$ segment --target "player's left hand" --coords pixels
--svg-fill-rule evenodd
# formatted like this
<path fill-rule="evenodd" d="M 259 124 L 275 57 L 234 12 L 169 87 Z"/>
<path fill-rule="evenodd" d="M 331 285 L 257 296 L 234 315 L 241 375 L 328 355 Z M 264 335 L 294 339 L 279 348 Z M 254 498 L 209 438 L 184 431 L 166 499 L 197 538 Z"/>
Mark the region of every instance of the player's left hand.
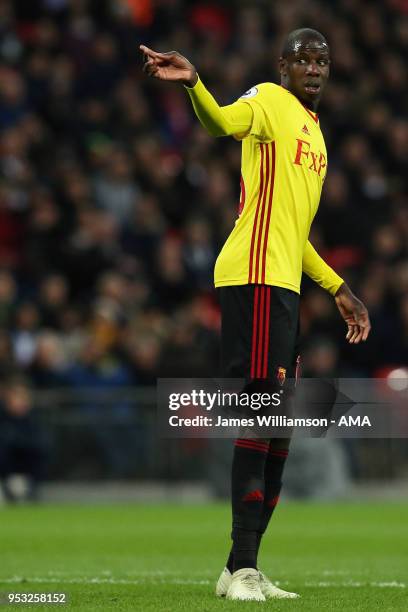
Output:
<path fill-rule="evenodd" d="M 350 344 L 357 344 L 362 341 L 366 341 L 371 329 L 371 325 L 369 315 L 366 307 L 352 292 L 346 283 L 343 283 L 336 293 L 335 298 L 336 304 L 341 315 L 347 324 L 348 330 L 346 338 Z"/>

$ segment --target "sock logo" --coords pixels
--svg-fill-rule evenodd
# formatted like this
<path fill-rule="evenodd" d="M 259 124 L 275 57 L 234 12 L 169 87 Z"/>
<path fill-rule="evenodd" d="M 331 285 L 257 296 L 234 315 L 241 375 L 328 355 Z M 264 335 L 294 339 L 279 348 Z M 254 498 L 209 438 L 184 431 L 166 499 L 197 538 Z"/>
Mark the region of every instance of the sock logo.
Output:
<path fill-rule="evenodd" d="M 280 385 L 283 386 L 285 382 L 286 376 L 286 369 L 282 367 L 278 367 L 277 372 L 277 378 L 279 382 Z"/>
<path fill-rule="evenodd" d="M 262 492 L 258 489 L 252 491 L 242 498 L 242 501 L 246 502 L 257 501 L 264 501 L 264 496 Z"/>

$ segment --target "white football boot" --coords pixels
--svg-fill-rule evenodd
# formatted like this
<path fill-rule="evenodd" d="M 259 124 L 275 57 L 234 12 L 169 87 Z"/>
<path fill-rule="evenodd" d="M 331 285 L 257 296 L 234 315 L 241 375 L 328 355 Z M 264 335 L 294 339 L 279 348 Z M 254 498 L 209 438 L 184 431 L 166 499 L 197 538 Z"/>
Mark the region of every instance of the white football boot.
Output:
<path fill-rule="evenodd" d="M 215 592 L 216 596 L 221 597 L 225 597 L 226 595 L 232 580 L 232 574 L 226 566 L 222 572 L 217 582 Z"/>
<path fill-rule="evenodd" d="M 296 593 L 291 592 L 281 589 L 275 585 L 259 570 L 259 574 L 260 586 L 261 590 L 266 599 L 292 599 L 300 597 L 300 595 Z"/>
<path fill-rule="evenodd" d="M 266 599 L 274 599 L 272 598 L 281 599 L 288 598 L 292 599 L 300 597 L 299 594 L 286 591 L 272 584 L 268 578 L 259 570 L 259 582 L 261 591 Z M 218 579 L 215 592 L 218 597 L 225 597 L 232 581 L 232 575 L 226 566 Z"/>
<path fill-rule="evenodd" d="M 265 601 L 265 597 L 261 591 L 259 573 L 255 568 L 243 568 L 242 569 L 235 571 L 232 576 L 230 585 L 226 594 L 226 599 L 230 600 L 253 601 Z"/>

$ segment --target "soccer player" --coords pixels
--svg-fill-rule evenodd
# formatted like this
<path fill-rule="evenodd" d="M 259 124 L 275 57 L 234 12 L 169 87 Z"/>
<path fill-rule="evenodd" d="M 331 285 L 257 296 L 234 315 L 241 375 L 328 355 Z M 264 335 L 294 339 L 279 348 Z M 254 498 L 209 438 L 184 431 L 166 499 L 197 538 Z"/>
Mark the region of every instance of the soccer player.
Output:
<path fill-rule="evenodd" d="M 163 80 L 180 82 L 187 90 L 196 114 L 204 127 L 214 136 L 233 136 L 242 142 L 241 191 L 239 216 L 217 260 L 215 268 L 215 285 L 218 289 L 222 315 L 221 346 L 223 376 L 230 378 L 245 378 L 248 389 L 272 392 L 288 378 L 295 378 L 299 361 L 297 350 L 300 283 L 302 271 L 332 295 L 347 326 L 347 340 L 354 345 L 366 340 L 370 330 L 369 316 L 365 306 L 353 294 L 342 278 L 324 262 L 308 240 L 311 224 L 317 211 L 327 168 L 327 154 L 316 111 L 329 75 L 330 60 L 328 43 L 321 33 L 307 28 L 291 32 L 285 41 L 279 61 L 280 85 L 266 82 L 253 87 L 232 104 L 220 107 L 201 81 L 194 66 L 177 52 L 158 53 L 141 44 L 140 49 L 144 55 L 144 71 L 150 76 Z M 216 593 L 229 599 L 263 601 L 267 598 L 289 598 L 298 596 L 275 587 L 257 568 L 257 557 L 260 543 L 279 498 L 283 470 L 289 447 L 289 439 L 256 439 L 245 437 L 235 441 L 232 475 L 232 548 L 226 566 L 217 583 Z"/>

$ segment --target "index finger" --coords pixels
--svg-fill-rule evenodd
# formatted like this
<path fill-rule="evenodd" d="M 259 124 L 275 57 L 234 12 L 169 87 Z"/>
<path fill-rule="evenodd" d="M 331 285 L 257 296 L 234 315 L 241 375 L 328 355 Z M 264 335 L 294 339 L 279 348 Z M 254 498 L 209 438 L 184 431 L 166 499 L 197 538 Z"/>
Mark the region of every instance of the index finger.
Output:
<path fill-rule="evenodd" d="M 144 45 L 139 45 L 139 48 L 142 53 L 148 57 L 153 58 L 160 57 L 158 56 L 162 55 L 149 48 Z"/>
<path fill-rule="evenodd" d="M 348 324 L 348 329 L 346 337 L 347 340 L 349 340 L 353 334 L 353 326 L 350 324 Z"/>
<path fill-rule="evenodd" d="M 358 337 L 360 332 L 359 330 L 359 326 L 355 325 L 354 324 L 352 334 L 349 338 L 349 343 L 351 344 L 355 343 L 355 342 Z"/>
<path fill-rule="evenodd" d="M 144 45 L 140 45 L 139 47 L 140 51 L 150 58 L 155 59 L 168 60 L 175 56 L 180 55 L 175 51 L 163 52 L 157 52 L 149 48 Z"/>

